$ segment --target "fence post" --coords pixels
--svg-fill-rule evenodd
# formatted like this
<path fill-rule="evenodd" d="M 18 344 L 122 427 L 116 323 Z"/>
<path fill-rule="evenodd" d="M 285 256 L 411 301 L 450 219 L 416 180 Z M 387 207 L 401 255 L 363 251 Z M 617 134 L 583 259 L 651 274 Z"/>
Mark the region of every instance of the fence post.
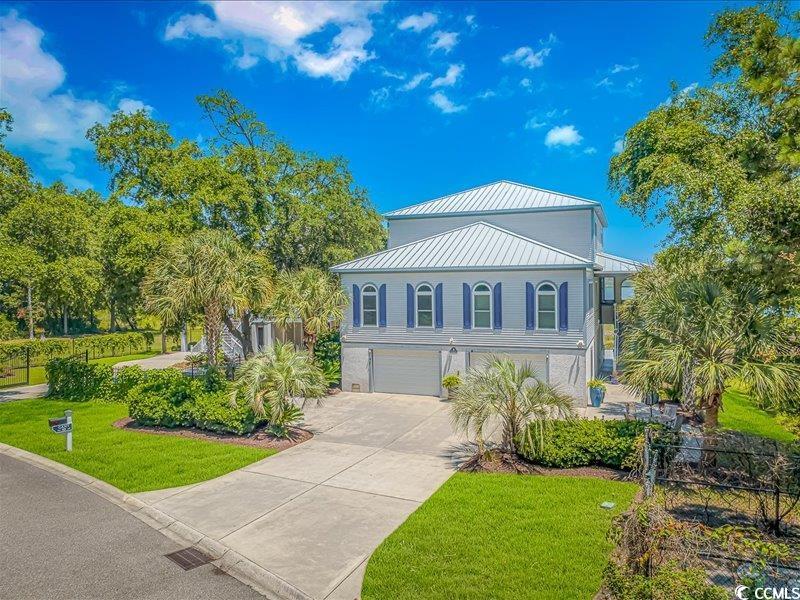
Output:
<path fill-rule="evenodd" d="M 30 347 L 26 347 L 26 384 L 30 384 L 30 351 L 31 351 Z"/>
<path fill-rule="evenodd" d="M 645 497 L 648 498 L 652 495 L 653 489 L 653 483 L 650 478 L 651 450 L 651 430 L 649 426 L 644 429 L 644 443 L 642 463 L 643 477 L 643 484 Z"/>
<path fill-rule="evenodd" d="M 86 363 L 88 364 L 89 360 L 89 350 L 87 349 L 84 354 L 84 358 Z"/>

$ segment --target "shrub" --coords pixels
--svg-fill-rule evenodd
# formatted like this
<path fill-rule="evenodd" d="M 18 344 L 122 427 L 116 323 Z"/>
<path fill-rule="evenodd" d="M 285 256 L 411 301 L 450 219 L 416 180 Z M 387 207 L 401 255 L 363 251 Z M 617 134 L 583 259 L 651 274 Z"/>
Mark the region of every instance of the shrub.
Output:
<path fill-rule="evenodd" d="M 129 366 L 118 369 L 115 373 L 113 378 L 113 382 L 105 399 L 116 402 L 126 402 L 128 394 L 132 388 L 142 382 L 145 376 L 145 372 L 138 366 Z"/>
<path fill-rule="evenodd" d="M 234 433 L 240 435 L 251 432 L 265 419 L 257 417 L 245 401 L 238 398 L 232 402 L 230 393 L 226 391 L 201 393 L 194 399 L 193 410 L 193 418 L 195 427 L 206 430 L 224 433 Z"/>
<path fill-rule="evenodd" d="M 462 383 L 459 373 L 451 373 L 443 377 L 441 384 L 444 388 L 451 391 L 457 389 Z"/>
<path fill-rule="evenodd" d="M 606 383 L 603 379 L 595 378 L 590 378 L 587 383 L 587 387 L 591 389 L 601 389 L 604 393 L 607 389 Z"/>
<path fill-rule="evenodd" d="M 630 466 L 631 460 L 635 459 L 637 438 L 642 436 L 646 424 L 638 421 L 585 419 L 565 420 L 553 421 L 545 433 L 544 441 L 539 449 L 524 447 L 522 453 L 529 460 L 547 467 L 564 468 L 587 466 L 605 466 L 615 468 L 624 468 Z"/>
<path fill-rule="evenodd" d="M 45 369 L 49 387 L 49 395 L 55 397 L 66 400 L 84 401 L 109 393 L 112 383 L 112 370 L 110 366 L 97 364 L 90 364 L 75 358 L 55 358 L 48 361 Z"/>
<path fill-rule="evenodd" d="M 730 597 L 724 588 L 707 583 L 707 574 L 701 569 L 691 568 L 682 569 L 673 563 L 668 563 L 661 567 L 650 577 L 632 572 L 624 567 L 612 563 L 607 566 L 605 573 L 605 589 L 614 600 L 725 600 Z"/>
<path fill-rule="evenodd" d="M 41 340 L 37 339 L 31 340 L 15 340 L 0 342 L 0 360 L 23 356 L 30 351 L 30 358 L 42 357 L 49 358 L 68 353 L 71 348 L 71 341 L 67 339 L 51 339 Z"/>
<path fill-rule="evenodd" d="M 341 380 L 341 364 L 340 360 L 341 352 L 341 345 L 338 331 L 334 330 L 320 336 L 315 347 L 315 359 L 322 370 L 329 387 L 337 386 Z"/>
<path fill-rule="evenodd" d="M 0 340 L 9 340 L 17 337 L 20 333 L 15 319 L 11 319 L 5 315 L 0 314 Z"/>
<path fill-rule="evenodd" d="M 193 404 L 195 399 L 202 391 L 202 383 L 192 379 L 173 369 L 147 371 L 140 383 L 131 388 L 128 394 L 129 415 L 138 422 L 145 425 L 155 425 L 167 427 L 190 426 L 194 425 Z"/>

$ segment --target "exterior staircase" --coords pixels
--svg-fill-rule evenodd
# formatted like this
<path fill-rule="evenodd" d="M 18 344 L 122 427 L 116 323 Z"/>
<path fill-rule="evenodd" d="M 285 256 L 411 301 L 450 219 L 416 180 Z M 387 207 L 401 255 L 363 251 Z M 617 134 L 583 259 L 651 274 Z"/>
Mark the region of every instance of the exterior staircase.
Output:
<path fill-rule="evenodd" d="M 226 359 L 233 361 L 244 357 L 244 352 L 240 343 L 227 327 L 223 324 L 221 340 L 221 348 Z M 205 352 L 207 348 L 205 336 L 190 348 L 193 353 L 200 353 Z M 237 328 L 241 324 L 236 321 Z"/>

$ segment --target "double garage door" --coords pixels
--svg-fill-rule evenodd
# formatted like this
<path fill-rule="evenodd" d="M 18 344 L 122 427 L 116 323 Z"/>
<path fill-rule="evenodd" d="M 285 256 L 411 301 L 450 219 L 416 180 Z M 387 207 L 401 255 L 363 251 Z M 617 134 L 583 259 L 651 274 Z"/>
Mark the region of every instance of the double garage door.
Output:
<path fill-rule="evenodd" d="M 374 349 L 372 355 L 373 390 L 377 392 L 419 395 L 433 395 L 438 396 L 440 392 L 440 353 L 436 351 L 417 351 L 394 349 Z"/>
<path fill-rule="evenodd" d="M 519 365 L 526 362 L 530 363 L 534 370 L 538 379 L 542 381 L 547 381 L 546 358 L 545 354 L 532 354 L 523 353 L 517 354 L 503 353 L 499 352 L 494 354 L 474 351 L 470 352 L 469 363 L 469 368 L 482 368 L 491 360 L 492 356 L 498 356 L 504 358 L 509 358 Z"/>

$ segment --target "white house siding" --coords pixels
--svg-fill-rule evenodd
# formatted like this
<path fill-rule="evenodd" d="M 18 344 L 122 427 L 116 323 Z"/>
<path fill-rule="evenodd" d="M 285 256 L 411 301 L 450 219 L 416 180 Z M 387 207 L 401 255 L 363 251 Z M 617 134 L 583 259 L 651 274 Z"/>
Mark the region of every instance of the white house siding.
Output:
<path fill-rule="evenodd" d="M 588 397 L 586 386 L 586 351 L 582 349 L 569 351 L 565 350 L 554 350 L 549 353 L 548 368 L 549 382 L 555 385 L 564 392 L 576 398 L 576 407 L 582 407 L 586 405 Z"/>
<path fill-rule="evenodd" d="M 518 234 L 555 247 L 561 250 L 592 260 L 594 251 L 591 233 L 591 224 L 594 212 L 590 207 L 571 210 L 543 211 L 516 213 L 491 213 L 479 215 L 423 217 L 422 218 L 390 219 L 388 249 L 470 224 L 480 220 L 499 226 Z"/>

